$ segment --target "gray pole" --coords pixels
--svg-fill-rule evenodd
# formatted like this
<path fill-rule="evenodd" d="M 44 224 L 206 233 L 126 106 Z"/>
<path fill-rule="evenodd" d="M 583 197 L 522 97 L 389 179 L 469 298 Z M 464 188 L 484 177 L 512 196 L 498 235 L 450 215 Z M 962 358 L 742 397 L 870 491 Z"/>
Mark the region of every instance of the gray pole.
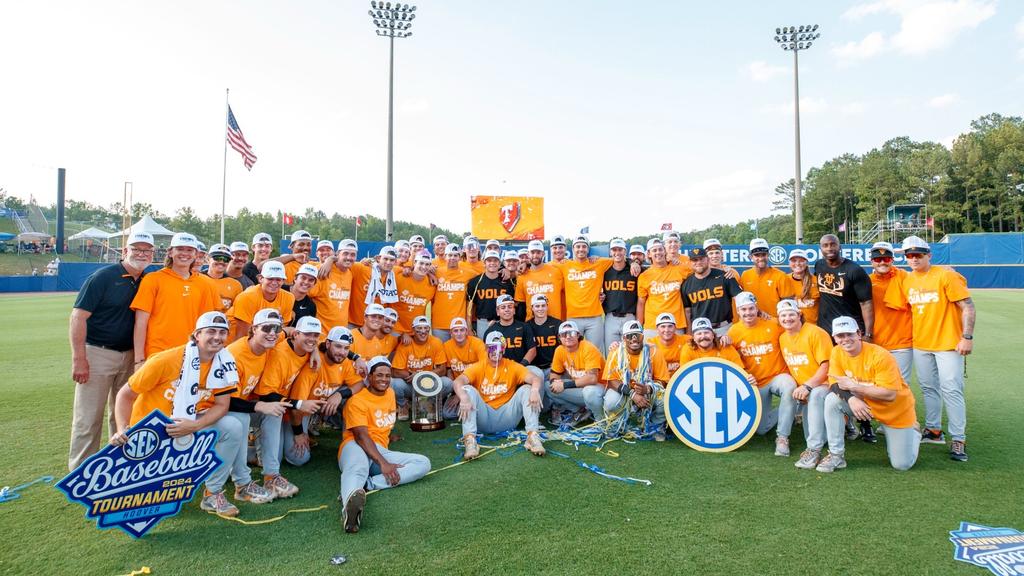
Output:
<path fill-rule="evenodd" d="M 803 244 L 803 219 L 802 208 L 801 177 L 802 173 L 801 166 L 800 131 L 799 88 L 798 54 L 799 50 L 793 50 L 794 58 L 794 90 L 795 98 L 794 102 L 795 110 L 795 175 L 794 198 L 795 224 L 795 240 L 796 244 Z"/>
<path fill-rule="evenodd" d="M 389 97 L 388 120 L 388 149 L 387 172 L 387 206 L 386 229 L 386 242 L 393 242 L 394 223 L 393 218 L 393 105 L 394 83 L 394 38 L 392 35 L 389 39 L 390 48 L 389 53 Z"/>

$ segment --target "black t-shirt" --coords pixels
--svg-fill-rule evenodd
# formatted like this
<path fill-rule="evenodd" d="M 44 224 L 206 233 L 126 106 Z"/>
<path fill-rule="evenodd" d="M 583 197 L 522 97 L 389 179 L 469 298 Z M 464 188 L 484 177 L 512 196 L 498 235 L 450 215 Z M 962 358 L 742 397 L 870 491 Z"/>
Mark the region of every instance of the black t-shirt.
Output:
<path fill-rule="evenodd" d="M 242 286 L 243 291 L 248 288 L 257 284 L 257 282 L 253 281 L 250 277 L 245 274 L 244 267 L 243 272 L 239 277 L 228 276 L 237 280 Z"/>
<path fill-rule="evenodd" d="M 637 291 L 637 277 L 630 272 L 630 265 L 628 261 L 622 270 L 617 270 L 613 267 L 608 268 L 603 277 L 603 290 L 605 294 L 605 298 L 602 304 L 603 309 L 606 314 L 635 314 L 638 300 Z"/>
<path fill-rule="evenodd" d="M 520 364 L 524 357 L 529 350 L 536 347 L 536 343 L 533 337 L 530 327 L 522 321 L 515 320 L 508 326 L 504 326 L 497 322 L 493 323 L 486 331 L 483 338 L 486 342 L 486 335 L 496 331 L 504 335 L 506 347 L 504 353 L 504 357 Z"/>
<path fill-rule="evenodd" d="M 253 285 L 258 284 L 259 281 L 258 278 L 260 271 L 253 262 L 249 261 L 243 268 L 242 272 L 245 277 L 249 278 Z"/>
<path fill-rule="evenodd" d="M 872 300 L 872 290 L 869 277 L 861 267 L 849 259 L 844 258 L 839 266 L 834 268 L 828 265 L 824 258 L 815 263 L 814 270 L 820 295 L 819 306 L 819 314 L 817 324 L 831 334 L 832 321 L 839 316 L 849 316 L 855 319 L 863 332 L 864 328 L 864 319 L 859 303 Z"/>
<path fill-rule="evenodd" d="M 549 315 L 542 324 L 537 324 L 535 319 L 531 319 L 528 323 L 529 328 L 537 347 L 536 355 L 531 365 L 543 369 L 550 368 L 553 358 L 555 350 L 559 344 L 558 339 L 558 329 L 562 321 Z"/>
<path fill-rule="evenodd" d="M 308 294 L 300 300 L 296 299 L 293 306 L 293 319 L 288 325 L 292 327 L 296 326 L 300 318 L 310 316 L 316 316 L 317 312 L 317 306 L 310 296 Z"/>
<path fill-rule="evenodd" d="M 736 280 L 726 278 L 724 270 L 712 269 L 706 278 L 700 279 L 693 275 L 689 276 L 683 283 L 680 289 L 685 309 L 690 309 L 691 319 L 702 317 L 708 318 L 714 325 L 733 320 L 732 299 L 743 290 Z M 681 325 L 683 320 L 677 319 L 677 323 Z"/>
<path fill-rule="evenodd" d="M 137 280 L 120 264 L 115 264 L 99 269 L 87 278 L 77 297 L 73 307 L 90 312 L 90 316 L 86 321 L 86 343 L 92 345 L 124 352 L 133 349 L 133 341 L 135 314 L 130 306 L 137 292 L 142 276 Z"/>
<path fill-rule="evenodd" d="M 472 303 L 477 319 L 492 320 L 497 320 L 496 305 L 496 300 L 501 294 L 515 295 L 515 284 L 510 281 L 502 281 L 500 274 L 494 279 L 490 279 L 484 273 L 471 279 L 467 284 L 467 299 Z"/>

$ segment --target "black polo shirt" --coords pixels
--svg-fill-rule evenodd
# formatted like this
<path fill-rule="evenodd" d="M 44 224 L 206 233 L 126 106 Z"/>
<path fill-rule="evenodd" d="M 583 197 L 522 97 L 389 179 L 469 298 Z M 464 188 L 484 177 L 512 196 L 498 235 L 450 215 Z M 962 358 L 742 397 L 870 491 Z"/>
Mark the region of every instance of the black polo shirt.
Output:
<path fill-rule="evenodd" d="M 486 331 L 483 339 L 486 341 L 486 335 L 495 332 L 500 332 L 504 337 L 506 347 L 504 353 L 504 357 L 520 364 L 524 357 L 529 350 L 536 347 L 536 342 L 533 337 L 532 331 L 529 325 L 521 321 L 515 320 L 508 326 L 504 326 L 499 322 L 494 322 Z"/>
<path fill-rule="evenodd" d="M 135 314 L 130 305 L 136 294 L 143 275 L 137 281 L 120 263 L 101 268 L 88 277 L 78 294 L 73 307 L 92 313 L 87 320 L 86 344 L 124 352 L 133 349 L 133 341 Z"/>
<path fill-rule="evenodd" d="M 691 310 L 691 319 L 702 317 L 707 318 L 716 326 L 722 322 L 732 321 L 733 317 L 732 301 L 742 290 L 737 281 L 725 277 L 725 272 L 719 269 L 711 269 L 709 274 L 703 279 L 698 279 L 695 274 L 690 276 L 685 280 L 680 288 L 685 308 Z M 677 319 L 677 323 L 681 324 L 683 319 Z"/>
<path fill-rule="evenodd" d="M 533 338 L 536 343 L 536 355 L 534 359 L 530 364 L 538 368 L 547 369 L 551 367 L 555 350 L 559 346 L 558 337 L 558 329 L 562 321 L 549 315 L 542 324 L 538 324 L 535 318 L 531 320 L 527 323 L 532 334 Z"/>
<path fill-rule="evenodd" d="M 608 268 L 603 277 L 603 289 L 605 296 L 602 306 L 605 313 L 621 316 L 628 314 L 635 314 L 638 300 L 637 291 L 637 277 L 630 272 L 631 263 L 627 262 L 625 267 L 621 270 L 615 270 L 614 266 Z"/>

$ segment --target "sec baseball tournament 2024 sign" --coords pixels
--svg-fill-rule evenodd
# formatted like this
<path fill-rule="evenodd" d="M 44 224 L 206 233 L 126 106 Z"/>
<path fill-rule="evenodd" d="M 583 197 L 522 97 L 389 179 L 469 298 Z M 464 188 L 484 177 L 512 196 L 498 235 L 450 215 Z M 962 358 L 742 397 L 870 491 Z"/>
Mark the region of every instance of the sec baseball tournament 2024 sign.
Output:
<path fill-rule="evenodd" d="M 988 569 L 992 573 L 998 576 L 1014 576 L 1024 574 L 1024 533 L 1012 528 L 1000 528 L 965 522 L 961 522 L 959 528 L 950 532 L 950 540 L 954 545 L 954 559 Z"/>
<path fill-rule="evenodd" d="M 55 485 L 70 501 L 82 504 L 87 510 L 86 518 L 98 519 L 98 528 L 118 527 L 135 538 L 140 538 L 164 518 L 174 515 L 202 489 L 202 482 L 223 463 L 214 451 L 217 435 L 216 430 L 202 430 L 191 435 L 174 439 L 168 435 L 165 426 L 173 421 L 156 409 L 127 432 L 128 440 L 124 446 L 107 445 Z"/>
<path fill-rule="evenodd" d="M 734 363 L 718 358 L 710 358 L 691 361 L 679 369 L 671 379 L 665 393 L 665 407 L 668 424 L 678 438 L 693 449 L 706 452 L 728 452 L 743 446 L 755 432 L 762 410 L 760 394 L 748 381 L 746 372 Z"/>
<path fill-rule="evenodd" d="M 544 240 L 543 197 L 511 196 L 471 196 L 471 211 L 472 233 L 482 241 L 493 238 L 500 241 L 519 240 Z"/>

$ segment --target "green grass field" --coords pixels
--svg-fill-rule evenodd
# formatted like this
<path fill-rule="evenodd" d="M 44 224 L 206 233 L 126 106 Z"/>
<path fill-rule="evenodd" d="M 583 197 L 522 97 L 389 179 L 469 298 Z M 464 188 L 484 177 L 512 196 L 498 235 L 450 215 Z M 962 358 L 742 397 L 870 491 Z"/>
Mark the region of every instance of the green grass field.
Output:
<path fill-rule="evenodd" d="M 271 518 L 290 509 L 329 505 L 326 511 L 292 515 L 276 523 L 248 527 L 203 513 L 195 501 L 137 542 L 118 530 L 101 531 L 84 518 L 85 509 L 44 484 L 31 487 L 17 500 L 0 504 L 0 574 L 124 574 L 148 565 L 154 574 L 377 574 L 422 573 L 481 574 L 982 574 L 983 570 L 953 561 L 948 532 L 963 520 L 1024 529 L 1024 452 L 1017 441 L 1024 398 L 1018 353 L 1024 343 L 1024 292 L 977 292 L 978 324 L 975 354 L 968 359 L 969 464 L 951 462 L 944 447 L 924 445 L 917 465 L 905 474 L 889 469 L 883 443 L 871 446 L 857 441 L 847 446 L 848 469 L 828 475 L 794 469 L 794 458 L 774 458 L 772 441 L 757 437 L 739 451 L 726 454 L 699 454 L 673 439 L 664 444 L 612 445 L 619 458 L 583 449 L 575 455 L 614 474 L 650 479 L 651 488 L 607 480 L 557 457 L 537 458 L 527 453 L 497 454 L 429 476 L 421 482 L 369 496 L 362 532 L 344 535 L 338 519 L 337 435 L 325 432 L 309 466 L 282 470 L 303 491 L 295 498 L 261 506 L 241 505 L 243 519 Z M 0 485 L 17 485 L 44 475 L 64 476 L 72 399 L 66 319 L 73 300 L 69 295 L 14 296 L 0 297 L 0 312 L 7 335 L 0 350 L 5 401 L 0 408 Z M 403 439 L 394 449 L 427 453 L 436 469 L 454 462 L 457 428 L 435 433 L 413 433 L 402 425 Z M 329 566 L 330 556 L 347 555 L 344 566 Z M 798 430 L 794 432 L 794 454 L 804 446 Z M 571 447 L 548 444 L 548 448 L 571 453 Z"/>

